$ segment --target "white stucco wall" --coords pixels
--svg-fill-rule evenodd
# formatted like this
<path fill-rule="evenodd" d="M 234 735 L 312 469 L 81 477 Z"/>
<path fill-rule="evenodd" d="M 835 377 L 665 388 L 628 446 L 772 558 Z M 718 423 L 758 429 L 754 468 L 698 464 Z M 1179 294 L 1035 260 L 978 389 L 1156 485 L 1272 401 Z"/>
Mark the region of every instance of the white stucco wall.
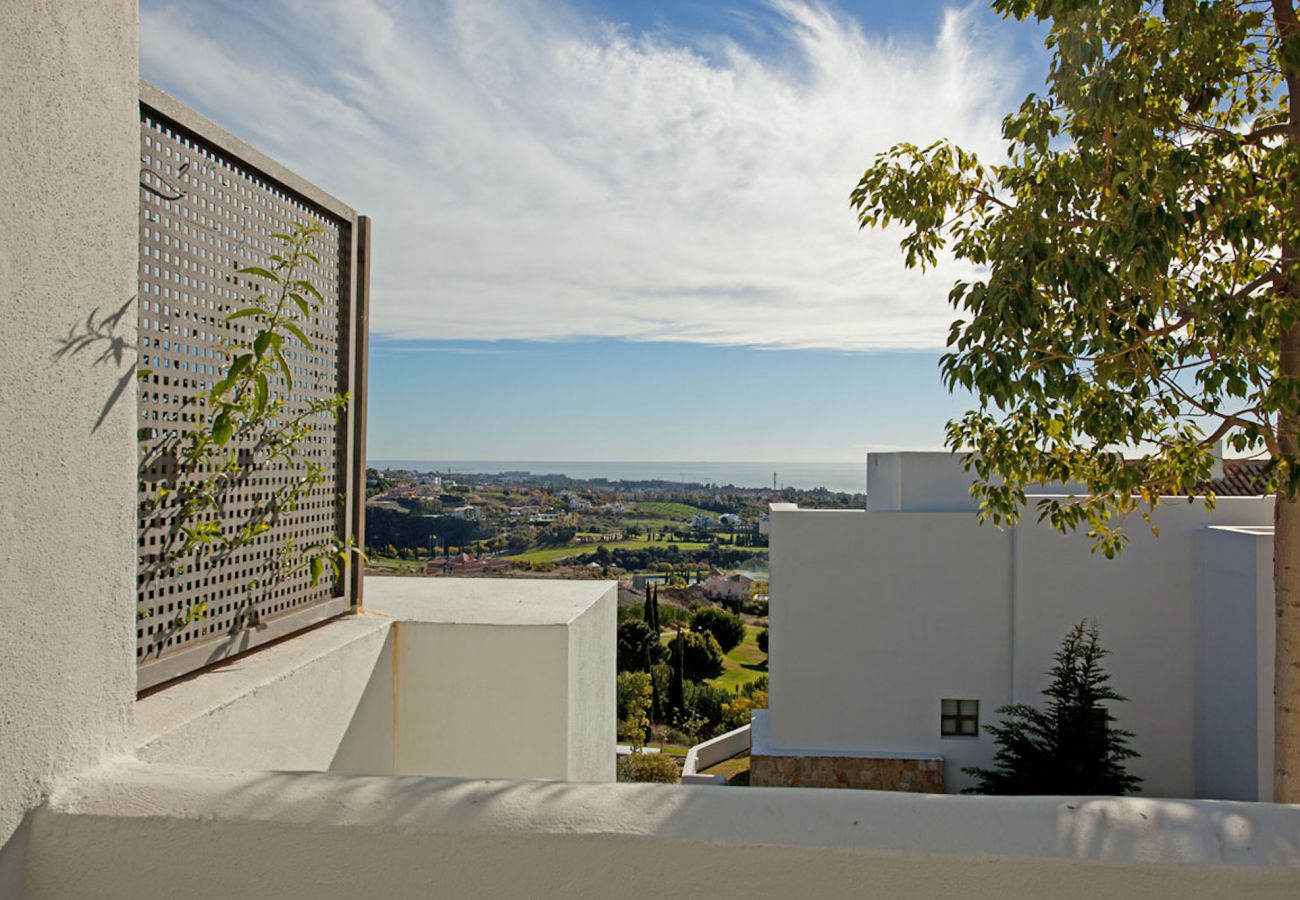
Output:
<path fill-rule="evenodd" d="M 322 770 L 351 773 L 608 781 L 614 780 L 614 667 L 615 597 L 612 583 L 535 580 L 441 579 L 368 577 L 366 613 L 334 621 L 148 695 L 136 705 L 138 757 L 145 762 L 220 768 Z"/>
<path fill-rule="evenodd" d="M 395 773 L 607 781 L 613 779 L 615 716 L 614 700 L 616 585 L 611 582 L 508 579 L 368 577 L 366 585 L 366 611 L 397 620 L 393 640 L 396 689 Z"/>
<path fill-rule="evenodd" d="M 456 624 L 401 624 L 395 635 L 398 681 L 395 774 L 525 777 L 563 779 L 567 773 L 567 630 L 562 627 Z"/>
<path fill-rule="evenodd" d="M 196 900 L 234 897 L 331 898 L 518 897 L 594 900 L 627 894 L 628 883 L 650 885 L 657 895 L 738 900 L 757 898 L 993 898 L 1019 897 L 1098 898 L 1294 897 L 1300 886 L 1300 807 L 1126 798 L 976 798 L 783 788 L 718 789 L 657 785 L 603 785 L 343 776 L 326 773 L 221 772 L 137 766 L 88 778 L 60 792 L 36 818 L 31 841 L 30 900 L 91 896 L 105 900 L 183 895 Z"/>
<path fill-rule="evenodd" d="M 138 148 L 136 3 L 132 0 L 100 0 L 94 3 L 6 2 L 0 15 L 0 300 L 4 341 L 0 363 L 0 575 L 0 804 L 0 848 L 6 845 L 22 818 L 60 777 L 129 750 L 134 685 L 135 395 L 134 377 Z M 125 307 L 121 320 L 78 353 L 59 353 L 70 336 L 85 335 L 88 316 L 97 324 Z M 0 895 L 13 890 L 16 849 L 0 850 Z"/>
<path fill-rule="evenodd" d="M 1196 795 L 1209 798 L 1241 800 L 1268 800 L 1272 799 L 1274 607 L 1272 568 L 1272 528 L 1215 528 L 1207 529 L 1201 540 L 1205 590 L 1200 595 L 1196 626 L 1197 688 L 1196 727 Z"/>
<path fill-rule="evenodd" d="M 1200 501 L 1168 500 L 1155 513 L 1160 532 L 1158 539 L 1138 520 L 1125 529 L 1131 538 L 1127 549 L 1111 561 L 1092 551 L 1086 534 L 1062 535 L 1047 526 L 1026 524 L 1016 530 L 1017 601 L 1016 606 L 1016 702 L 1036 702 L 1050 680 L 1045 674 L 1065 632 L 1085 616 L 1098 621 L 1103 646 L 1111 652 L 1104 663 L 1114 689 L 1129 700 L 1112 708 L 1121 726 L 1136 733 L 1131 745 L 1143 755 L 1128 767 L 1144 779 L 1143 793 L 1156 796 L 1195 796 L 1195 623 L 1202 586 L 1201 554 L 1204 536 L 1211 522 L 1259 525 L 1272 521 L 1272 500 L 1221 497 L 1211 518 Z"/>
<path fill-rule="evenodd" d="M 611 729 L 616 730 L 616 658 L 617 592 L 616 587 L 602 596 L 569 624 L 567 658 L 569 695 L 566 781 L 613 781 L 615 777 L 615 756 L 611 751 Z M 572 702 L 572 698 L 581 698 L 581 702 Z"/>
<path fill-rule="evenodd" d="M 883 453 L 870 453 L 867 458 L 868 508 L 877 511 L 950 512 L 976 508 L 968 490 L 975 476 L 963 470 L 960 457 L 945 451 L 903 451 Z"/>
<path fill-rule="evenodd" d="M 137 757 L 148 762 L 220 768 L 328 770 L 373 773 L 392 772 L 393 736 L 390 619 L 354 615 L 343 618 L 143 697 L 136 706 Z"/>
<path fill-rule="evenodd" d="M 980 700 L 981 726 L 993 720 L 994 709 L 1008 702 L 1039 703 L 1054 653 L 1067 630 L 1085 617 L 1098 620 L 1114 689 L 1130 699 L 1115 709 L 1121 725 L 1137 733 L 1132 745 L 1143 755 L 1129 767 L 1145 780 L 1144 792 L 1156 796 L 1192 796 L 1195 790 L 1194 625 L 1201 588 L 1200 541 L 1211 521 L 1257 525 L 1271 521 L 1271 500 L 1222 498 L 1211 520 L 1201 504 L 1169 501 L 1158 512 L 1159 540 L 1138 523 L 1130 528 L 1130 548 L 1114 561 L 1093 553 L 1085 534 L 1063 535 L 1031 521 L 1007 531 L 977 524 L 973 513 L 774 510 L 771 521 L 772 569 L 770 736 L 773 749 L 823 755 L 841 749 L 883 754 L 936 753 L 945 756 L 947 789 L 956 790 L 969 783 L 960 768 L 991 763 L 995 746 L 990 738 L 941 738 L 938 705 L 943 698 Z"/>
<path fill-rule="evenodd" d="M 777 511 L 772 516 L 769 676 L 770 741 L 774 750 L 805 750 L 811 755 L 837 755 L 833 751 L 862 751 L 883 754 L 941 753 L 947 759 L 946 776 L 950 790 L 965 784 L 960 767 L 986 764 L 993 756 L 988 737 L 940 739 L 940 701 L 944 698 L 978 699 L 984 715 L 1011 699 L 1011 573 L 1008 532 L 979 527 L 971 514 L 840 511 Z"/>

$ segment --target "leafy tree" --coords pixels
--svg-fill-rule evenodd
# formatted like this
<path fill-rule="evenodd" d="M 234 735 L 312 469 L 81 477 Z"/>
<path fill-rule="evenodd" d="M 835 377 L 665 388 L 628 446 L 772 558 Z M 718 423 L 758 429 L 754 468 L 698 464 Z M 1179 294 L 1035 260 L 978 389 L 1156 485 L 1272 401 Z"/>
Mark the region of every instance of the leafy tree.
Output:
<path fill-rule="evenodd" d="M 698 731 L 703 735 L 712 736 L 713 732 L 719 730 L 724 718 L 725 704 L 733 699 L 728 691 L 710 684 L 687 681 L 684 686 L 684 695 L 685 707 L 690 717 L 699 723 Z"/>
<path fill-rule="evenodd" d="M 1049 672 L 1053 682 L 1043 693 L 1048 699 L 1046 711 L 1024 704 L 1007 705 L 997 710 L 1004 724 L 985 727 L 999 744 L 994 770 L 971 767 L 962 770 L 980 780 L 970 793 L 1031 795 L 1108 795 L 1136 792 L 1142 779 L 1127 773 L 1123 761 L 1138 756 L 1126 743 L 1132 733 L 1111 726 L 1115 720 L 1106 704 L 1125 700 L 1106 685 L 1110 676 L 1101 669 L 1100 661 L 1109 652 L 1100 647 L 1096 623 L 1081 622 L 1069 632 L 1054 657 L 1056 664 Z"/>
<path fill-rule="evenodd" d="M 744 640 L 746 633 L 744 622 L 738 615 L 717 607 L 702 607 L 691 614 L 691 627 L 694 632 L 712 634 L 724 654 L 735 648 Z"/>
<path fill-rule="evenodd" d="M 654 657 L 648 644 L 644 651 L 643 665 L 645 673 L 650 681 L 651 691 L 651 697 L 650 718 L 652 723 L 657 723 L 663 721 L 663 714 L 658 685 L 654 675 Z M 655 652 L 660 652 L 662 648 L 655 640 Z"/>
<path fill-rule="evenodd" d="M 1216 443 L 1269 458 L 1269 488 L 1276 491 L 1275 800 L 1300 802 L 1300 264 L 1300 104 L 1290 100 L 1300 87 L 1300 27 L 1293 1 L 992 0 L 1001 15 L 1045 23 L 1051 62 L 1045 94 L 1029 96 L 1003 123 L 1007 162 L 991 165 L 943 140 L 921 147 L 901 143 L 876 158 L 851 196 L 862 226 L 901 225 L 906 266 L 933 267 L 945 252 L 981 274 L 955 283 L 948 298 L 962 316 L 951 328 L 941 367 L 946 385 L 974 392 L 980 405 L 948 425 L 947 446 L 964 451 L 979 480 L 972 488 L 982 521 L 1017 522 L 1031 483 L 1069 481 L 1087 485 L 1083 497 L 1041 500 L 1037 515 L 1062 531 L 1083 527 L 1107 557 L 1123 549 L 1122 525 L 1135 513 L 1148 522 L 1162 494 L 1205 495 Z M 1126 465 L 1119 453 L 1141 447 L 1140 465 Z"/>
<path fill-rule="evenodd" d="M 616 712 L 620 723 L 634 722 L 639 724 L 639 741 L 643 739 L 644 727 L 647 723 L 643 721 L 650 705 L 652 686 L 650 675 L 641 672 L 619 672 L 616 677 Z M 620 732 L 627 733 L 623 725 L 620 725 Z"/>
<path fill-rule="evenodd" d="M 676 782 L 679 774 L 675 764 L 670 762 L 672 769 L 671 774 L 661 766 L 644 761 L 662 756 L 667 757 L 663 754 L 644 754 L 644 744 L 651 731 L 651 721 L 648 715 L 650 708 L 652 689 L 652 679 L 649 674 L 641 672 L 629 673 L 618 675 L 618 692 L 625 709 L 626 718 L 620 722 L 619 736 L 630 743 L 632 752 L 619 767 L 624 780 L 641 781 L 661 781 Z"/>
<path fill-rule="evenodd" d="M 764 628 L 758 633 L 756 640 L 757 645 L 762 652 L 766 654 L 768 651 L 769 628 Z"/>
<path fill-rule="evenodd" d="M 659 658 L 663 651 L 657 635 L 642 621 L 630 618 L 617 626 L 617 667 L 619 671 L 627 671 L 644 670 L 647 657 L 653 662 Z"/>
<path fill-rule="evenodd" d="M 677 647 L 683 647 L 681 663 L 684 678 L 691 681 L 702 681 L 716 677 L 722 673 L 724 655 L 716 639 L 710 633 L 680 632 L 669 642 L 668 649 L 670 653 L 678 653 Z"/>

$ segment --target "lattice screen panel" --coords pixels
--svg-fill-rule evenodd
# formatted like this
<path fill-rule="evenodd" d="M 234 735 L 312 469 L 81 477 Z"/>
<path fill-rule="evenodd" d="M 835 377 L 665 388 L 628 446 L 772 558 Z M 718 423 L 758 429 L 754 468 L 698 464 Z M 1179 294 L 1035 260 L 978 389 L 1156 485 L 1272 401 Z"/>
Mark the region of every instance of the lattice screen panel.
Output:
<path fill-rule="evenodd" d="M 284 415 L 292 417 L 308 403 L 353 388 L 349 349 L 354 333 L 354 222 L 314 204 L 243 158 L 141 103 L 139 365 L 152 372 L 138 382 L 141 447 L 137 647 L 143 688 L 285 633 L 284 621 L 295 620 L 301 628 L 322 616 L 303 615 L 349 597 L 350 577 L 324 577 L 313 587 L 304 566 L 288 577 L 280 575 L 281 548 L 306 546 L 349 535 L 353 522 L 349 497 L 352 446 L 346 414 L 334 422 L 324 415 L 303 445 L 303 455 L 324 468 L 327 477 L 249 546 L 176 558 L 181 543 L 175 495 L 158 496 L 160 486 L 175 482 L 176 452 L 149 452 L 176 446 L 191 429 L 207 425 L 201 395 L 223 376 L 227 360 L 221 350 L 252 336 L 251 319 L 225 320 L 255 297 L 258 283 L 237 271 L 249 265 L 268 266 L 267 257 L 281 248 L 270 236 L 297 221 L 316 221 L 323 229 L 310 248 L 320 259 L 301 272 L 323 295 L 307 328 L 311 350 L 289 337 L 283 347 L 292 372 L 292 394 L 281 379 L 272 379 L 272 393 L 285 399 Z M 252 473 L 221 493 L 223 521 L 244 521 L 260 500 L 305 471 L 252 467 Z M 242 462 L 249 462 L 251 447 L 238 448 Z"/>

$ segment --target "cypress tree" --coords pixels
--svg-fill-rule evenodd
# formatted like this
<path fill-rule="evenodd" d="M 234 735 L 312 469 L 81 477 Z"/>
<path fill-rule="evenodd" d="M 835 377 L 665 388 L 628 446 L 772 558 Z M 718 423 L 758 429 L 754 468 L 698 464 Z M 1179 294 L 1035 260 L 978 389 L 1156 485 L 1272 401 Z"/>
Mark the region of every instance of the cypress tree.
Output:
<path fill-rule="evenodd" d="M 645 598 L 643 608 L 643 619 L 647 625 L 657 636 L 658 632 L 655 626 L 653 605 L 652 600 L 651 584 L 648 581 L 645 585 Z"/>
<path fill-rule="evenodd" d="M 657 582 L 653 587 L 652 599 L 653 619 L 652 628 L 657 636 L 661 630 L 661 625 L 659 611 L 659 606 L 657 594 Z"/>
<path fill-rule="evenodd" d="M 681 626 L 678 622 L 676 629 L 676 641 L 674 642 L 673 673 L 670 684 L 669 708 L 674 720 L 679 721 L 683 715 L 685 707 L 684 692 L 684 656 L 685 642 L 682 637 Z"/>

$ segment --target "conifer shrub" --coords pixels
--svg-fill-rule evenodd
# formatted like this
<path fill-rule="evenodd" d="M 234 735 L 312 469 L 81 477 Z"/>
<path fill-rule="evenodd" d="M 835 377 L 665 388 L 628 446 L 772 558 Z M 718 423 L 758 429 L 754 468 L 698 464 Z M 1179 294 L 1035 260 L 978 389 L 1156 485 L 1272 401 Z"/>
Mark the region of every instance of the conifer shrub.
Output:
<path fill-rule="evenodd" d="M 1117 728 L 1108 704 L 1125 700 L 1108 686 L 1109 676 L 1101 667 L 1101 660 L 1108 652 L 1100 646 L 1097 624 L 1083 621 L 1069 632 L 1054 657 L 1051 685 L 1043 692 L 1048 702 L 1043 710 L 1024 704 L 1007 705 L 995 711 L 1004 721 L 984 728 L 998 743 L 994 769 L 973 767 L 962 769 L 979 780 L 967 793 L 1015 795 L 1122 795 L 1138 791 L 1142 779 L 1128 773 L 1123 762 L 1139 755 L 1127 745 L 1133 733 Z"/>

